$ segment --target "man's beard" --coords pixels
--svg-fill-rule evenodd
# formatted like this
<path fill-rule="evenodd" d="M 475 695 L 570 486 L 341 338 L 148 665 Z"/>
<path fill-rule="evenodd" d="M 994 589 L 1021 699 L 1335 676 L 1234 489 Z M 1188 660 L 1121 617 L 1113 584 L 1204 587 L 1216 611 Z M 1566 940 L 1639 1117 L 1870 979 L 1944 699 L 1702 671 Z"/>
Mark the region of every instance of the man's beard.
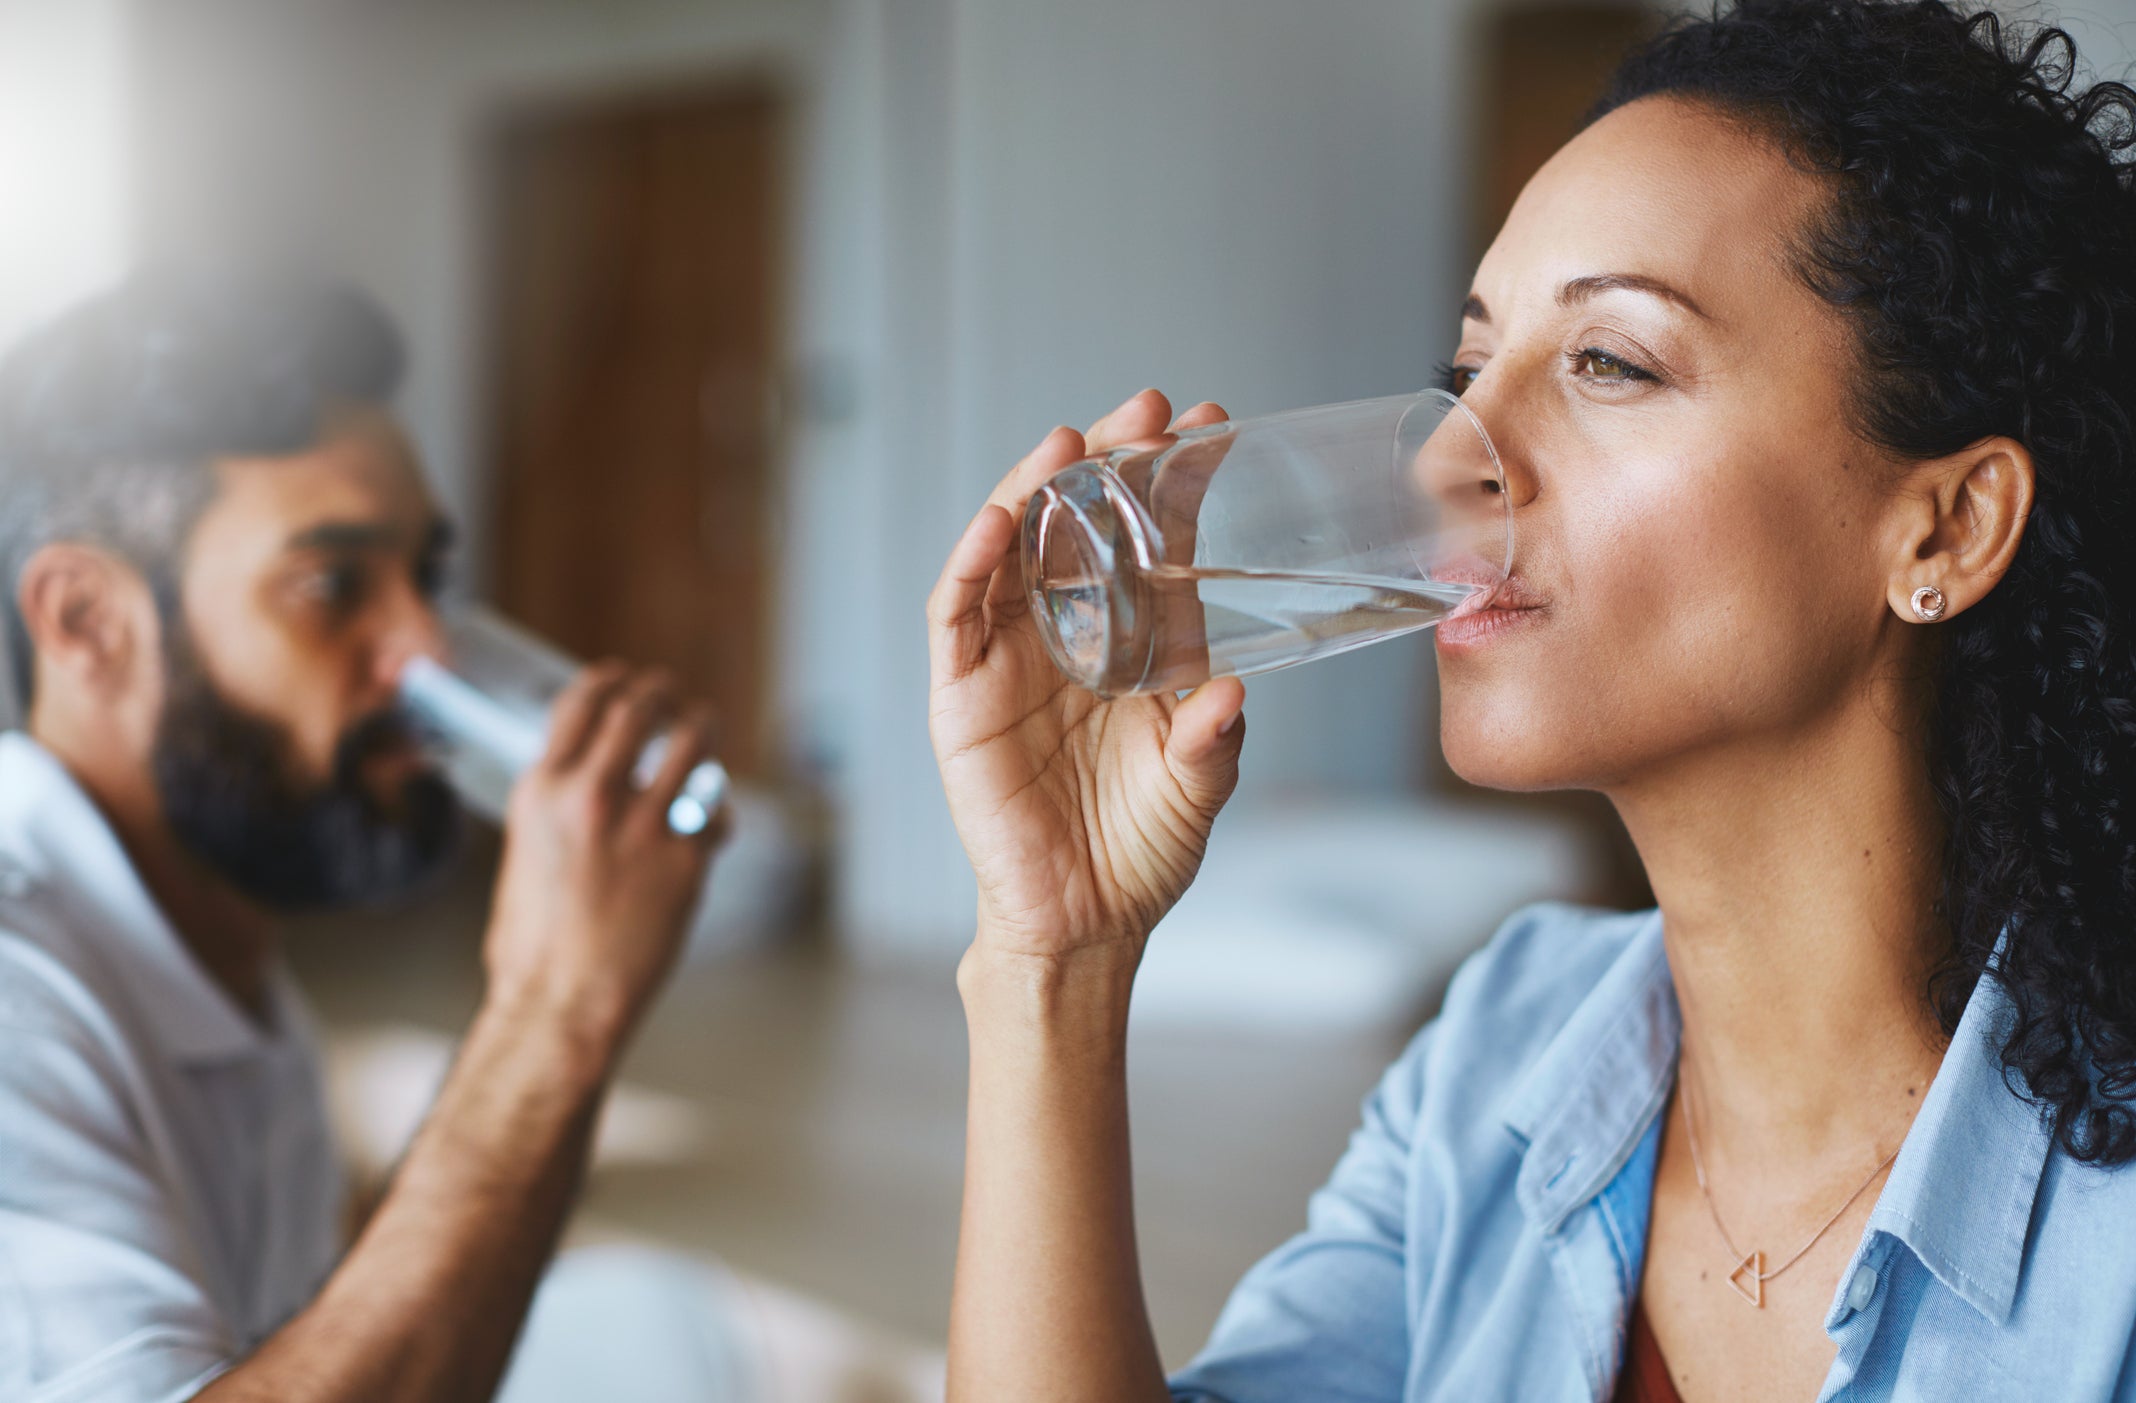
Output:
<path fill-rule="evenodd" d="M 218 693 L 193 654 L 181 619 L 166 623 L 168 690 L 150 763 L 167 822 L 182 847 L 239 891 L 265 907 L 286 911 L 376 904 L 409 892 L 439 871 L 456 849 L 460 830 L 458 801 L 442 776 L 430 771 L 406 780 L 391 806 L 381 803 L 363 783 L 364 761 L 381 750 L 407 744 L 417 732 L 413 721 L 395 708 L 371 714 L 353 725 L 337 743 L 331 776 L 324 784 L 308 783 L 298 775 L 295 747 L 287 728 L 238 708 Z"/>

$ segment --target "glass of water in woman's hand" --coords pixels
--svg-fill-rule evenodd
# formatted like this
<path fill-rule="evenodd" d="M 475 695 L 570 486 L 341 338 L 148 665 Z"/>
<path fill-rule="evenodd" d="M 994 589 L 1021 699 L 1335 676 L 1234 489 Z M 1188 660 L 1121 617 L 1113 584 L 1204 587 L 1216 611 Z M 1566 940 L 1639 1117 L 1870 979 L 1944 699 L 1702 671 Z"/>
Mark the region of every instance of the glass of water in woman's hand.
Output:
<path fill-rule="evenodd" d="M 1505 578 L 1511 561 L 1511 510 L 1497 456 L 1480 421 L 1450 393 L 1427 393 L 1331 405 L 1165 433 L 1072 464 L 1038 487 L 1026 505 L 1022 530 L 1022 580 L 1047 653 L 1072 681 L 1103 696 L 1186 690 L 1214 677 L 1271 671 L 1422 629 L 1483 602 Z"/>

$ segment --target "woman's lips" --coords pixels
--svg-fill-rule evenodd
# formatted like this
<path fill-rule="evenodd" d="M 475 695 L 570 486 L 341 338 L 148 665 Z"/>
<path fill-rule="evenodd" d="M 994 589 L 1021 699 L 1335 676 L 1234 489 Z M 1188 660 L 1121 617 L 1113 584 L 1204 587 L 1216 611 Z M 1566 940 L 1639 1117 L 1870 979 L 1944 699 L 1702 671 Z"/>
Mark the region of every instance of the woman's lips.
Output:
<path fill-rule="evenodd" d="M 1479 589 L 1460 604 L 1437 626 L 1435 643 L 1440 650 L 1458 652 L 1472 649 L 1499 635 L 1534 619 L 1543 607 L 1544 601 L 1517 576 L 1510 576 Z"/>

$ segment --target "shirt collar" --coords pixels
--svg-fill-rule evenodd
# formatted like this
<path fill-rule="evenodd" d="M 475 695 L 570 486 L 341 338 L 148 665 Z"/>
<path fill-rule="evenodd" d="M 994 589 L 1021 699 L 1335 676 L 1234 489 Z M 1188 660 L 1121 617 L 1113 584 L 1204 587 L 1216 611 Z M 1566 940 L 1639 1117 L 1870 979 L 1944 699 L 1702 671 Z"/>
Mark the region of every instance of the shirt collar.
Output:
<path fill-rule="evenodd" d="M 1996 1325 L 2006 1322 L 2013 1307 L 2029 1224 L 2053 1134 L 2041 1111 L 2006 1082 L 1999 1050 L 2013 1012 L 2007 994 L 1991 975 L 1981 977 L 1869 1219 L 1864 1241 L 1881 1231 L 1903 1242 L 1945 1286 Z M 1548 1234 L 1607 1187 L 1631 1155 L 1670 1093 L 1680 1047 L 1681 1021 L 1663 946 L 1661 916 L 1655 911 L 1643 923 L 1518 1085 L 1505 1107 L 1504 1122 L 1526 1144 L 1515 1197 L 1531 1222 Z"/>
<path fill-rule="evenodd" d="M 1991 974 L 1982 975 L 1870 1217 L 1866 1236 L 1882 1231 L 1904 1242 L 1943 1285 L 1997 1326 L 2008 1321 L 2014 1302 L 2033 1208 L 2053 1138 L 2045 1113 L 2007 1081 L 1999 1050 L 2013 1014 L 2008 994 Z"/>
<path fill-rule="evenodd" d="M 1659 911 L 1643 918 L 1629 941 L 1520 1082 L 1505 1106 L 1504 1124 L 1526 1144 L 1515 1194 L 1526 1216 L 1545 1233 L 1554 1232 L 1573 1211 L 1596 1196 L 1621 1169 L 1666 1098 L 1672 1083 L 1682 1027 L 1662 941 Z"/>
<path fill-rule="evenodd" d="M 105 817 L 56 757 L 23 732 L 0 733 L 0 892 L 63 911 L 68 935 L 105 976 L 118 985 L 163 1052 L 180 1063 L 226 1062 L 265 1051 L 269 1040 L 200 966 L 147 890 Z"/>

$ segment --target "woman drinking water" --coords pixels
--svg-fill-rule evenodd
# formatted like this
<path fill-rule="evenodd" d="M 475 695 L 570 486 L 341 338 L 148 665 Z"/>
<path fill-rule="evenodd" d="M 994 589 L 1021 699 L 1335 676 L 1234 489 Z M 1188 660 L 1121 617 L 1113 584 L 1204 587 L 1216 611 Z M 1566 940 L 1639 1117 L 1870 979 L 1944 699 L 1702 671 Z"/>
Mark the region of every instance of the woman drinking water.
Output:
<path fill-rule="evenodd" d="M 1626 916 L 1555 907 L 1519 912 L 1457 976 L 1442 1010 L 1380 1082 L 1304 1229 L 1243 1280 L 1202 1356 L 1167 1382 L 1150 1337 L 1136 1266 L 1124 1066 L 1128 1002 L 1145 938 L 1192 881 L 1246 743 L 1243 684 L 1100 702 L 1049 665 L 1023 598 L 1015 523 L 1034 488 L 1072 460 L 1165 430 L 1172 406 L 1146 391 L 1082 434 L 1057 429 L 1009 474 L 954 548 L 930 605 L 933 735 L 954 817 L 978 878 L 979 929 L 959 973 L 972 1038 L 967 1183 L 951 1343 L 954 1399 L 1205 1400 L 2136 1398 L 2136 1169 L 2136 813 L 2136 189 L 2136 92 L 2080 75 L 2070 41 L 1923 0 L 1746 0 L 1731 11 L 1676 24 L 1625 62 L 1596 118 L 1531 181 L 1473 276 L 1446 376 L 1497 445 L 1515 526 L 1511 579 L 1437 630 L 1442 748 L 1455 771 L 1478 785 L 1605 792 L 1635 839 L 1659 908 Z"/>

